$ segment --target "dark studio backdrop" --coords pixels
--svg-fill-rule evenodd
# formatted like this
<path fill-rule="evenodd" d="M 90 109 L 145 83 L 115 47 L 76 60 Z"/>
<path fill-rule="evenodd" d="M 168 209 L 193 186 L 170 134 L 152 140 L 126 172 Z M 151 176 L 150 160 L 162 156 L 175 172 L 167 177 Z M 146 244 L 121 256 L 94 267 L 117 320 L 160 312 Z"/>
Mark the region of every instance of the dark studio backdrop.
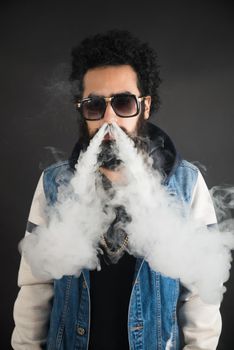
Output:
<path fill-rule="evenodd" d="M 71 48 L 87 35 L 113 28 L 128 29 L 141 38 L 148 41 L 158 52 L 163 82 L 160 89 L 162 104 L 160 110 L 152 120 L 166 131 L 172 138 L 183 157 L 190 161 L 197 161 L 206 166 L 207 172 L 203 174 L 210 189 L 213 185 L 234 184 L 234 165 L 233 160 L 234 132 L 234 8 L 231 1 L 133 1 L 65 1 L 4 1 L 1 6 L 0 31 L 0 63 L 1 153 L 1 271 L 0 349 L 10 349 L 10 336 L 13 328 L 12 309 L 18 291 L 17 284 L 17 275 L 20 258 L 17 248 L 18 243 L 23 236 L 33 193 L 40 174 L 45 167 L 59 159 L 63 159 L 68 156 L 77 138 L 76 113 L 72 105 L 66 80 L 69 73 L 70 53 Z M 218 350 L 233 350 L 234 336 L 234 274 L 233 269 L 222 304 L 223 330 Z"/>

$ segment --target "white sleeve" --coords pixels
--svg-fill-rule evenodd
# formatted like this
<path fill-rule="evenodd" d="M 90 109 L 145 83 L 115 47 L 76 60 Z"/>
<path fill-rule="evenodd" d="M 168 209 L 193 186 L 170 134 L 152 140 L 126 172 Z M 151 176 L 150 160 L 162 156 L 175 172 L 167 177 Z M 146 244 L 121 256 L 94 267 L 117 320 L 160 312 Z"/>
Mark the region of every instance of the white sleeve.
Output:
<path fill-rule="evenodd" d="M 192 293 L 185 289 L 181 296 L 181 306 L 179 312 L 179 319 L 184 337 L 185 343 L 183 350 L 214 350 L 217 348 L 222 326 L 220 311 L 219 312 L 220 305 L 213 305 L 204 303 L 198 295 Z M 215 212 L 210 194 L 205 182 L 200 172 L 199 173 L 192 197 L 191 208 L 191 217 L 200 221 L 201 225 L 211 225 L 217 223 Z"/>
<path fill-rule="evenodd" d="M 18 283 L 20 290 L 14 305 L 14 315 L 15 327 L 12 336 L 11 344 L 14 350 L 39 350 L 45 344 L 48 330 L 48 326 L 51 308 L 51 301 L 53 297 L 53 280 L 37 280 L 32 274 L 30 267 L 22 256 L 19 270 Z M 33 199 L 29 215 L 29 222 L 34 225 L 41 225 L 46 223 L 46 216 L 45 212 L 46 204 L 46 200 L 43 187 L 43 173 L 39 180 Z M 26 231 L 26 235 L 31 233 Z"/>
<path fill-rule="evenodd" d="M 192 218 L 200 222 L 201 226 L 204 225 L 211 225 L 217 223 L 217 220 L 212 200 L 208 189 L 204 179 L 202 175 L 199 170 L 197 181 L 195 186 L 194 189 L 191 202 L 191 208 L 190 213 Z"/>

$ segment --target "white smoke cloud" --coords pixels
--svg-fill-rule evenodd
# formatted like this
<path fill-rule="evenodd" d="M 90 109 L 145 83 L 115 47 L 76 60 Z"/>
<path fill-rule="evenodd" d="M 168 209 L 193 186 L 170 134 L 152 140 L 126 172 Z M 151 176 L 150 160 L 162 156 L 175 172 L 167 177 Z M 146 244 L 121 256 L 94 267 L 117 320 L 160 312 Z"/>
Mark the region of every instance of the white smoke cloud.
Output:
<path fill-rule="evenodd" d="M 233 232 L 225 225 L 225 231 L 220 232 L 217 228 L 210 230 L 195 220 L 185 215 L 185 207 L 168 193 L 162 184 L 162 179 L 159 173 L 151 168 L 138 152 L 133 143 L 119 127 L 114 124 L 111 129 L 106 124 L 101 128 L 91 142 L 86 152 L 82 153 L 76 167 L 76 172 L 72 179 L 68 188 L 63 187 L 59 188 L 58 201 L 54 209 L 50 214 L 50 221 L 46 227 L 40 226 L 31 234 L 25 237 L 21 244 L 22 251 L 31 266 L 33 272 L 36 276 L 58 278 L 64 275 L 79 275 L 82 268 L 95 269 L 100 268 L 97 254 L 100 250 L 98 246 L 101 235 L 106 232 L 115 215 L 114 210 L 115 205 L 123 205 L 133 220 L 125 224 L 129 239 L 128 252 L 138 257 L 144 257 L 152 269 L 173 278 L 180 278 L 181 282 L 192 291 L 196 291 L 205 302 L 214 303 L 220 302 L 225 288 L 222 284 L 228 279 L 231 259 L 230 250 L 234 248 L 234 239 Z M 122 172 L 125 180 L 121 183 L 112 183 L 115 195 L 111 198 L 107 196 L 101 185 L 101 178 L 97 162 L 97 156 L 100 150 L 100 145 L 107 130 L 112 133 L 116 141 L 118 156 L 123 162 Z M 103 210 L 107 200 L 109 210 Z"/>
<path fill-rule="evenodd" d="M 33 272 L 36 276 L 44 278 L 60 278 L 64 275 L 79 275 L 82 268 L 95 269 L 98 265 L 97 250 L 100 233 L 105 230 L 109 222 L 102 209 L 101 199 L 96 193 L 96 183 L 98 179 L 97 164 L 97 154 L 99 146 L 104 135 L 105 128 L 102 128 L 90 144 L 88 150 L 80 156 L 76 174 L 72 179 L 69 187 L 61 186 L 58 190 L 58 200 L 55 207 L 51 209 L 49 214 L 50 218 L 48 225 L 39 227 L 31 234 L 25 237 L 21 244 L 21 248 L 26 258 L 30 264 Z"/>

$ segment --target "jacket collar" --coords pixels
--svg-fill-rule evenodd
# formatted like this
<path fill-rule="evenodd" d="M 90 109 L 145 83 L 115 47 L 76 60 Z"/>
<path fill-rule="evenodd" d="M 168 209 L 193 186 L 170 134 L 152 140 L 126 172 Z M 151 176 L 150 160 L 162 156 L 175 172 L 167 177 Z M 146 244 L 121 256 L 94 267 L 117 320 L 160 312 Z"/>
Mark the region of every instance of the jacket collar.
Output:
<path fill-rule="evenodd" d="M 172 176 L 181 161 L 181 157 L 177 151 L 174 144 L 169 136 L 162 129 L 155 125 L 147 121 L 146 128 L 146 132 L 148 136 L 149 141 L 148 142 L 148 154 L 152 157 L 153 161 L 153 168 L 158 170 L 162 173 L 165 182 L 168 182 L 170 177 Z"/>

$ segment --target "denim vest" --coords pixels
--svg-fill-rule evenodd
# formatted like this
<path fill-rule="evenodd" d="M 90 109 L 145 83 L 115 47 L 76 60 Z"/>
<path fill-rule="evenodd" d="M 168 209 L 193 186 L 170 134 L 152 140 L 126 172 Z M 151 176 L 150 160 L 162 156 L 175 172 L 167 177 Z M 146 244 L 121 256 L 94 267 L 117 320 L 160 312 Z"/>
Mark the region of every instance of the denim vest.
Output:
<path fill-rule="evenodd" d="M 142 259 L 136 259 L 135 274 L 129 303 L 128 318 L 126 325 L 128 329 L 129 346 L 130 350 L 179 350 L 179 333 L 177 321 L 177 306 L 180 290 L 180 285 L 179 280 L 167 277 L 158 272 L 152 270 L 149 266 L 147 262 Z M 89 342 L 90 318 L 90 286 L 89 271 L 84 269 L 79 277 L 71 276 L 65 276 L 62 278 L 54 281 L 54 296 L 47 342 L 47 350 L 87 350 Z M 196 167 L 186 161 L 182 160 L 171 175 L 166 180 L 165 185 L 169 192 L 177 197 L 184 204 L 185 212 L 189 210 L 192 193 L 197 179 L 198 171 Z M 57 191 L 59 185 L 68 183 L 72 175 L 68 162 L 62 162 L 51 166 L 44 171 L 43 183 L 46 196 L 49 205 L 53 205 L 56 201 Z"/>

